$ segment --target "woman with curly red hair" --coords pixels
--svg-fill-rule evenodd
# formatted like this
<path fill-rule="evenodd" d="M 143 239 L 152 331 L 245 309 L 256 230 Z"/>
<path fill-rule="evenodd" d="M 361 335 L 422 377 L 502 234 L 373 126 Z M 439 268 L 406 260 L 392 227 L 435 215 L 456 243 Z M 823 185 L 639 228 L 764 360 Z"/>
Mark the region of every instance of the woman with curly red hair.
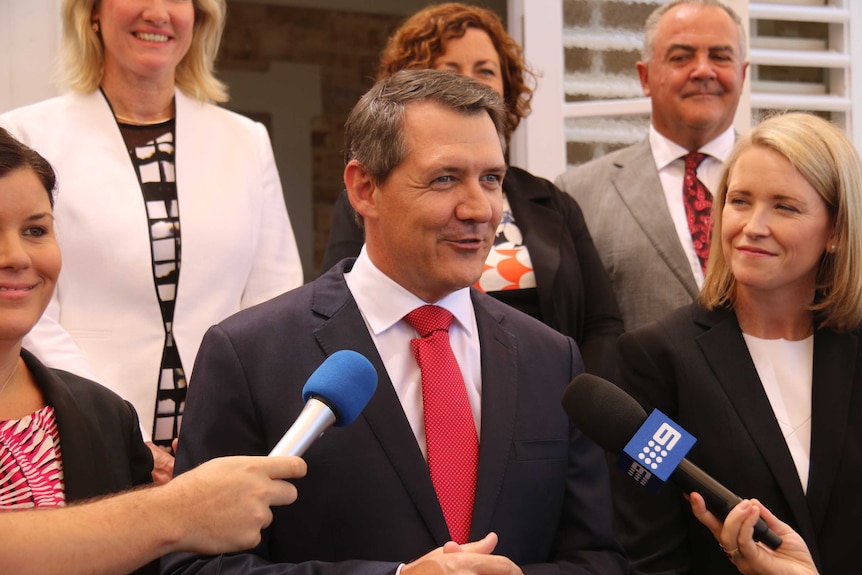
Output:
<path fill-rule="evenodd" d="M 532 316 L 574 339 L 579 345 L 587 371 L 608 378 L 614 375 L 616 339 L 624 328 L 610 282 L 589 234 L 580 208 L 573 198 L 562 192 L 550 182 L 510 165 L 503 183 L 504 197 L 503 214 L 495 242 L 486 262 L 486 270 L 475 287 Z M 526 63 L 521 48 L 507 32 L 497 15 L 488 9 L 457 3 L 445 3 L 428 7 L 409 17 L 391 37 L 382 53 L 378 79 L 385 78 L 402 69 L 442 69 L 469 76 L 490 86 L 504 98 L 508 111 L 507 141 L 520 121 L 528 115 L 536 76 Z M 334 209 L 332 228 L 321 271 L 326 271 L 341 259 L 358 255 L 363 245 L 363 232 L 357 223 L 346 194 L 341 194 Z"/>
<path fill-rule="evenodd" d="M 499 61 L 499 78 L 502 82 L 503 96 L 508 112 L 510 134 L 516 129 L 522 119 L 528 116 L 531 110 L 530 106 L 536 75 L 526 64 L 522 49 L 506 31 L 500 19 L 489 9 L 457 3 L 447 3 L 429 7 L 417 13 L 406 21 L 391 37 L 382 53 L 377 79 L 385 78 L 402 69 L 442 68 L 439 64 L 451 41 L 462 39 L 469 34 L 483 34 L 490 41 Z M 466 70 L 452 69 L 484 82 L 488 75 L 478 70 L 473 73 Z"/>

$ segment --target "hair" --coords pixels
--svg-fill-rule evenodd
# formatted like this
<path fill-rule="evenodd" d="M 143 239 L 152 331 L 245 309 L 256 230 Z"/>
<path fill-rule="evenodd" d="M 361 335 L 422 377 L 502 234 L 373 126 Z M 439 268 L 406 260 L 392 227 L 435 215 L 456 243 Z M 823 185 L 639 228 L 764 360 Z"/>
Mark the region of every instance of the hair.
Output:
<path fill-rule="evenodd" d="M 350 113 L 345 125 L 345 161 L 357 160 L 378 184 L 384 183 L 393 170 L 401 164 L 409 153 L 404 132 L 404 119 L 408 105 L 421 102 L 433 102 L 464 115 L 470 116 L 487 113 L 493 122 L 499 137 L 504 154 L 506 146 L 506 112 L 500 96 L 491 88 L 471 78 L 446 71 L 426 69 L 422 70 L 403 70 L 379 81 L 362 97 Z"/>
<path fill-rule="evenodd" d="M 644 44 L 642 54 L 642 59 L 646 64 L 653 59 L 657 35 L 657 29 L 663 16 L 673 9 L 681 5 L 690 5 L 720 8 L 729 16 L 736 26 L 739 39 L 740 60 L 744 61 L 746 57 L 746 35 L 743 22 L 739 15 L 730 7 L 718 0 L 674 0 L 660 6 L 649 15 L 646 21 L 644 31 Z"/>
<path fill-rule="evenodd" d="M 743 152 L 753 147 L 764 147 L 784 156 L 826 202 L 834 227 L 838 247 L 835 253 L 824 252 L 817 274 L 815 299 L 809 309 L 817 314 L 819 325 L 843 332 L 854 328 L 862 322 L 862 197 L 862 166 L 858 154 L 847 136 L 832 123 L 807 113 L 790 113 L 770 118 L 755 127 L 737 143 L 726 163 L 713 206 L 712 244 L 706 278 L 698 300 L 708 309 L 735 304 L 737 286 L 722 248 L 721 239 L 722 211 L 725 205 L 728 186 L 737 160 Z"/>
<path fill-rule="evenodd" d="M 193 0 L 194 12 L 194 23 L 192 40 L 188 52 L 176 67 L 176 85 L 185 94 L 199 101 L 220 103 L 228 101 L 227 86 L 215 77 L 214 64 L 221 40 L 226 16 L 226 0 Z M 104 70 L 104 48 L 100 33 L 93 30 L 92 24 L 94 11 L 97 7 L 99 0 L 63 0 L 61 9 L 62 25 L 62 35 L 58 75 L 62 83 L 75 92 L 88 93 L 97 89 L 101 82 Z"/>
<path fill-rule="evenodd" d="M 13 137 L 7 130 L 0 128 L 0 178 L 5 177 L 14 171 L 21 169 L 30 169 L 36 174 L 46 191 L 52 210 L 54 206 L 54 194 L 56 183 L 56 178 L 54 170 L 48 161 L 38 153 Z"/>
<path fill-rule="evenodd" d="M 427 7 L 408 18 L 390 37 L 382 53 L 377 79 L 383 79 L 402 69 L 431 69 L 435 60 L 445 52 L 446 43 L 451 39 L 463 37 L 469 27 L 485 31 L 490 38 L 500 59 L 508 126 L 507 137 L 516 129 L 522 119 L 530 115 L 530 105 L 536 80 L 536 73 L 527 66 L 520 46 L 506 31 L 499 17 L 489 9 L 457 3 L 445 3 Z"/>

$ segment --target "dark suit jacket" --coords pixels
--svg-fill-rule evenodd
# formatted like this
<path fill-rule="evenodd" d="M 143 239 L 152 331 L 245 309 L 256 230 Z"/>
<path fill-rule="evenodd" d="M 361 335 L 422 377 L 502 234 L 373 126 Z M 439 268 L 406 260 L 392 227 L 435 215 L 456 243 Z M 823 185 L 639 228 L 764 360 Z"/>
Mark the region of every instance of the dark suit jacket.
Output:
<path fill-rule="evenodd" d="M 541 315 L 545 323 L 576 341 L 583 357 L 586 371 L 609 379 L 613 377 L 615 368 L 616 340 L 623 330 L 622 320 L 611 283 L 597 252 L 578 204 L 548 181 L 516 167 L 509 167 L 504 180 L 504 189 L 516 222 L 522 233 L 534 267 Z M 356 223 L 353 211 L 345 191 L 338 199 L 334 208 L 329 240 L 321 269 L 325 272 L 344 257 L 357 257 L 364 242 L 363 231 Z"/>
<path fill-rule="evenodd" d="M 627 332 L 661 318 L 679 307 L 690 303 L 697 297 L 698 287 L 671 217 L 649 142 L 646 138 L 641 142 L 606 155 L 565 172 L 554 181 L 560 189 L 573 196 L 581 207 L 591 235 L 612 283 Z"/>
<path fill-rule="evenodd" d="M 699 439 L 687 457 L 741 497 L 755 497 L 804 537 L 823 575 L 859 572 L 858 553 L 859 527 L 862 522 L 862 501 L 858 496 L 862 465 L 862 360 L 858 328 L 844 335 L 828 330 L 815 330 L 814 348 L 810 469 L 807 495 L 803 492 L 795 467 L 753 363 L 733 311 L 722 309 L 711 312 L 692 304 L 647 327 L 620 337 L 620 368 L 617 383 L 649 409 L 658 408 Z M 621 473 L 613 472 L 612 479 L 620 534 L 632 560 L 633 570 L 639 573 L 737 574 L 709 532 L 697 522 L 679 491 L 670 483 L 654 498 Z"/>
<path fill-rule="evenodd" d="M 114 393 L 101 385 L 67 372 L 46 368 L 35 356 L 23 349 L 21 355 L 32 374 L 47 404 L 54 408 L 60 443 L 64 476 L 66 502 L 70 503 L 122 491 L 137 485 L 151 483 L 152 455 L 142 439 L 137 415 L 133 407 Z M 137 572 L 154 573 L 158 571 L 155 563 Z M 111 542 L 105 541 L 107 549 Z"/>
<path fill-rule="evenodd" d="M 262 544 L 250 553 L 212 558 L 177 555 L 163 559 L 164 573 L 245 573 L 258 566 L 261 573 L 324 574 L 392 574 L 400 563 L 411 561 L 444 544 L 450 538 L 425 462 L 358 308 L 342 277 L 353 261 L 349 258 L 315 281 L 264 304 L 242 312 L 213 327 L 204 338 L 189 391 L 177 461 L 179 473 L 220 454 L 267 454 L 302 410 L 301 389 L 308 377 L 331 354 L 342 349 L 354 349 L 369 358 L 379 374 L 378 389 L 361 415 L 350 427 L 329 429 L 305 454 L 309 475 L 296 483 L 300 494 L 296 504 L 276 509 L 273 524 L 264 532 Z M 574 342 L 534 320 L 474 290 L 472 294 L 480 337 L 483 388 L 479 468 L 471 538 L 475 540 L 493 529 L 501 539 L 496 552 L 507 556 L 532 574 L 626 573 L 625 562 L 612 535 L 611 500 L 603 452 L 571 426 L 559 403 L 562 391 L 571 378 L 583 370 Z"/>

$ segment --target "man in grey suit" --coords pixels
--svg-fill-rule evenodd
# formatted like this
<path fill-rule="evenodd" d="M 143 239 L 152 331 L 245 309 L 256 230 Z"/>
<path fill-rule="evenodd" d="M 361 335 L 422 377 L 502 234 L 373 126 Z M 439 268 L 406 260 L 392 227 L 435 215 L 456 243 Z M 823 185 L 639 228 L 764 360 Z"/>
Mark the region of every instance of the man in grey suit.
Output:
<path fill-rule="evenodd" d="M 746 74 L 745 35 L 739 15 L 717 0 L 677 0 L 657 8 L 646 21 L 643 60 L 636 65 L 644 93 L 651 98 L 651 126 L 646 140 L 570 170 L 558 177 L 556 184 L 578 200 L 597 249 L 611 279 L 627 331 L 640 327 L 695 299 L 703 279 L 703 271 L 690 232 L 683 197 L 685 157 L 689 152 L 701 152 L 705 157 L 697 169 L 697 177 L 709 191 L 718 187 L 723 162 L 736 140 L 732 124 Z"/>
<path fill-rule="evenodd" d="M 329 430 L 305 452 L 308 476 L 295 482 L 302 497 L 291 506 L 277 508 L 257 548 L 225 557 L 174 555 L 163 560 L 163 573 L 238 573 L 309 575 L 415 575 L 456 572 L 465 575 L 624 575 L 628 566 L 612 531 L 612 504 L 604 453 L 569 422 L 559 400 L 565 387 L 584 367 L 574 340 L 471 287 L 481 274 L 502 214 L 505 115 L 501 99 L 491 88 L 464 76 L 437 70 L 405 70 L 377 83 L 357 104 L 345 125 L 345 183 L 351 205 L 361 215 L 366 231 L 366 244 L 357 258 L 348 258 L 311 283 L 229 318 L 208 331 L 196 360 L 178 449 L 177 469 L 181 472 L 221 454 L 267 454 L 304 407 L 301 391 L 306 380 L 329 355 L 348 348 L 366 356 L 378 372 L 378 388 L 365 409 L 350 426 Z M 410 317 L 429 307 L 455 320 L 426 338 Z M 434 367 L 424 363 L 423 340 L 440 337 L 452 357 Z M 456 409 L 433 409 L 432 389 L 443 383 L 445 399 L 462 398 Z M 452 484 L 437 482 L 448 471 Z M 451 426 L 448 415 L 464 416 Z"/>

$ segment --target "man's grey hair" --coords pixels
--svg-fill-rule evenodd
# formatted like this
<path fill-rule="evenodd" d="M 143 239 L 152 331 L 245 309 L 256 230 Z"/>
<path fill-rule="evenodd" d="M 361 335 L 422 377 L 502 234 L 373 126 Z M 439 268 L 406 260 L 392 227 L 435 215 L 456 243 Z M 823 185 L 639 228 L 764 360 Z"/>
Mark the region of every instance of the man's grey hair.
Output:
<path fill-rule="evenodd" d="M 392 171 L 403 162 L 408 153 L 404 131 L 404 121 L 407 105 L 421 102 L 432 102 L 467 116 L 487 113 L 493 121 L 505 156 L 507 124 L 506 109 L 501 97 L 491 88 L 471 78 L 448 71 L 426 70 L 403 70 L 377 82 L 359 101 L 351 112 L 345 125 L 345 163 L 356 159 L 378 184 L 385 182 Z"/>
<path fill-rule="evenodd" d="M 738 32 L 740 61 L 744 61 L 746 57 L 746 50 L 747 40 L 743 22 L 739 15 L 729 6 L 718 0 L 673 0 L 654 10 L 646 20 L 644 32 L 644 43 L 642 55 L 643 62 L 648 63 L 653 58 L 656 41 L 657 28 L 662 17 L 673 8 L 682 5 L 694 5 L 720 8 L 728 14 L 736 26 Z"/>

